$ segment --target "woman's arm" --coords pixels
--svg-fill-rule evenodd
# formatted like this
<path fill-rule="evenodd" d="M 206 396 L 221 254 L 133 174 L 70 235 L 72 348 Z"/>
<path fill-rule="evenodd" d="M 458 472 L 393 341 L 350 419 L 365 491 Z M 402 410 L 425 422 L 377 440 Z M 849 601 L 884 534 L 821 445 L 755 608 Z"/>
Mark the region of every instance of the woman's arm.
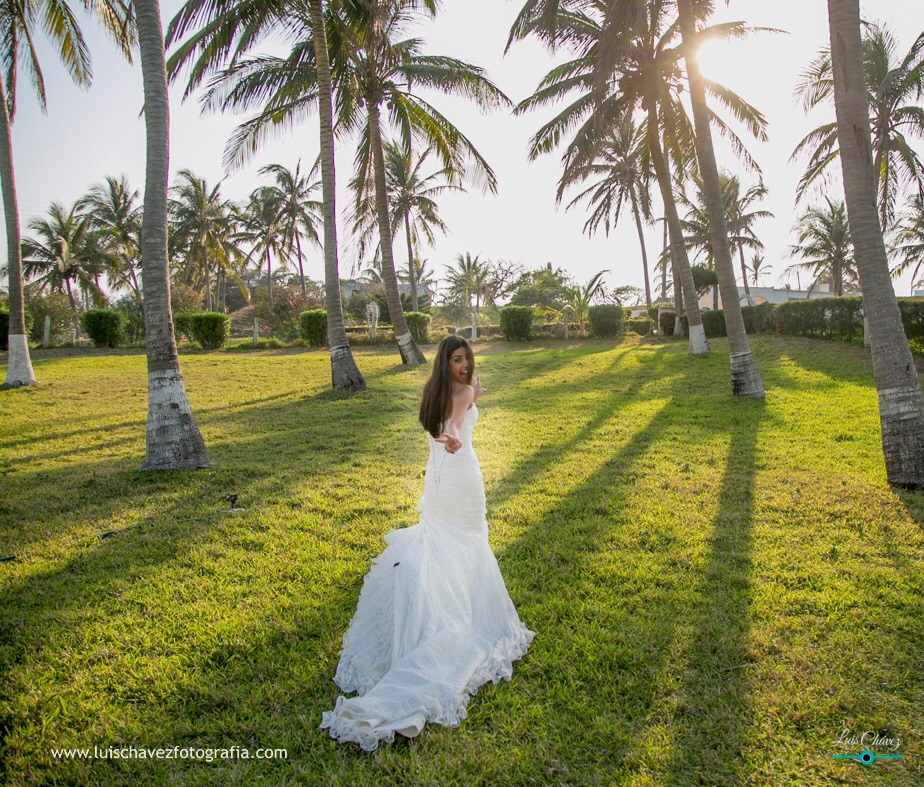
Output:
<path fill-rule="evenodd" d="M 459 437 L 466 412 L 474 400 L 474 389 L 470 386 L 466 386 L 452 396 L 452 412 L 446 429 L 441 437 L 435 440 L 444 444 L 448 453 L 455 453 L 462 445 Z"/>

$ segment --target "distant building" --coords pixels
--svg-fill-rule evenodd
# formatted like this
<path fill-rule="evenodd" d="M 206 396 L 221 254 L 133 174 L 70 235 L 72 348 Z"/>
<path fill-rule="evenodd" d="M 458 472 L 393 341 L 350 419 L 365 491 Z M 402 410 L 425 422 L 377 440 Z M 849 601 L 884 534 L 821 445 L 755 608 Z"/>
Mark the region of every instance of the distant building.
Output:
<path fill-rule="evenodd" d="M 820 283 L 810 291 L 780 288 L 750 286 L 750 295 L 756 305 L 767 302 L 777 304 L 794 300 L 817 299 L 834 297 L 832 288 L 826 283 Z M 713 296 L 711 290 L 699 299 L 699 304 L 702 309 L 713 309 Z M 744 291 L 742 286 L 738 284 L 739 299 L 743 305 L 747 305 L 747 295 Z M 849 290 L 845 287 L 844 295 L 861 295 L 859 291 Z M 722 309 L 721 294 L 718 298 L 718 308 Z"/>

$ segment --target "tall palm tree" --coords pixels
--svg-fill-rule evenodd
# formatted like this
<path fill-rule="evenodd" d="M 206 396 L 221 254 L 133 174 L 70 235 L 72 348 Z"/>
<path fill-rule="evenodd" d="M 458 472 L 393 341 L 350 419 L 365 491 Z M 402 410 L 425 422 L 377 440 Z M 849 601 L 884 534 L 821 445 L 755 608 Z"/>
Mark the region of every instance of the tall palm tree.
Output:
<path fill-rule="evenodd" d="M 366 390 L 366 384 L 354 361 L 347 339 L 343 318 L 338 263 L 335 197 L 335 165 L 331 74 L 328 58 L 328 50 L 321 0 L 309 0 L 310 26 L 316 33 L 312 36 L 317 77 L 320 124 L 320 161 L 321 165 L 324 221 L 325 288 L 329 349 L 331 361 L 332 385 L 336 391 L 351 392 Z"/>
<path fill-rule="evenodd" d="M 148 408 L 146 438 L 146 455 L 142 470 L 207 468 L 211 466 L 204 443 L 190 408 L 178 359 L 170 303 L 170 288 L 167 249 L 168 204 L 169 112 L 163 33 L 158 0 L 135 0 L 144 96 L 146 139 L 146 165 L 141 248 L 148 377 Z"/>
<path fill-rule="evenodd" d="M 426 176 L 422 174 L 423 166 L 433 150 L 428 147 L 416 160 L 413 151 L 394 141 L 385 141 L 384 146 L 387 185 L 392 235 L 403 228 L 407 245 L 408 263 L 407 279 L 411 287 L 412 309 L 418 311 L 418 284 L 414 262 L 421 246 L 421 239 L 433 245 L 435 230 L 445 234 L 447 227 L 439 215 L 436 197 L 450 189 L 464 190 L 454 179 L 452 171 L 444 167 Z M 357 236 L 360 257 L 376 233 L 377 223 L 373 183 L 361 184 L 354 179 L 352 186 L 356 193 L 354 232 Z"/>
<path fill-rule="evenodd" d="M 415 87 L 466 97 L 484 110 L 509 104 L 509 100 L 477 66 L 453 58 L 421 54 L 422 41 L 399 38 L 421 10 L 435 17 L 439 3 L 435 0 L 394 0 L 382 3 L 371 3 L 366 0 L 343 0 L 344 18 L 352 39 L 350 45 L 341 49 L 343 61 L 348 64 L 357 94 L 365 106 L 366 112 L 357 158 L 359 183 L 366 182 L 372 172 L 385 287 L 397 343 L 404 363 L 413 366 L 425 360 L 408 329 L 401 306 L 393 255 L 383 143 L 382 106 L 388 107 L 390 122 L 396 129 L 406 147 L 414 140 L 422 147 L 432 147 L 447 172 L 460 180 L 470 173 L 477 183 L 492 191 L 496 190 L 496 179 L 492 170 L 467 138 L 446 118 L 414 92 Z"/>
<path fill-rule="evenodd" d="M 913 268 L 911 279 L 911 287 L 912 293 L 919 283 L 918 274 L 924 262 L 924 195 L 918 194 L 908 200 L 907 210 L 899 216 L 895 226 L 892 251 L 900 260 L 891 272 L 893 277 L 900 275 Z"/>
<path fill-rule="evenodd" d="M 75 333 L 79 330 L 79 305 L 75 293 L 77 289 L 90 295 L 97 306 L 103 306 L 104 297 L 97 280 L 99 275 L 113 258 L 107 259 L 107 252 L 99 232 L 93 230 L 90 215 L 80 212 L 79 203 L 67 211 L 60 203 L 51 203 L 47 218 L 35 218 L 27 225 L 36 238 L 25 238 L 22 244 L 22 263 L 24 280 L 39 282 L 42 292 L 66 292 L 71 306 Z"/>
<path fill-rule="evenodd" d="M 692 157 L 694 131 L 679 96 L 683 91 L 676 25 L 670 15 L 674 5 L 666 0 L 652 0 L 646 3 L 610 3 L 605 0 L 532 0 L 526 4 L 514 24 L 508 42 L 534 34 L 553 48 L 566 46 L 578 56 L 549 72 L 533 95 L 518 105 L 518 113 L 567 97 L 571 102 L 532 137 L 529 150 L 531 159 L 554 149 L 566 134 L 577 128 L 563 155 L 563 183 L 580 174 L 595 155 L 602 140 L 639 109 L 643 111 L 648 153 L 657 179 L 668 224 L 676 283 L 683 282 L 683 298 L 690 328 L 690 353 L 699 354 L 708 350 L 672 189 L 671 164 L 677 172 L 686 172 Z M 737 118 L 744 121 L 750 131 L 760 137 L 765 121 L 759 112 L 724 87 L 710 82 L 707 88 Z M 708 115 L 746 164 L 757 168 L 740 138 L 712 111 Z M 702 33 L 724 38 L 745 35 L 749 30 L 740 22 L 711 27 Z"/>
<path fill-rule="evenodd" d="M 879 408 L 885 466 L 889 483 L 902 486 L 924 486 L 924 405 L 918 375 L 906 337 L 889 275 L 888 262 L 877 209 L 877 180 L 871 136 L 868 95 L 865 86 L 858 0 L 828 0 L 828 7 L 838 141 L 850 228 L 855 247 Z"/>
<path fill-rule="evenodd" d="M 87 213 L 92 227 L 99 232 L 101 242 L 112 256 L 116 264 L 108 268 L 109 286 L 115 290 L 126 286 L 138 303 L 143 302 L 139 278 L 140 270 L 140 242 L 142 218 L 138 190 L 131 190 L 124 176 L 119 179 L 107 177 L 104 183 L 95 185 L 77 204 L 78 209 Z"/>
<path fill-rule="evenodd" d="M 583 229 L 591 235 L 602 223 L 608 237 L 611 225 L 618 224 L 623 204 L 630 205 L 635 222 L 641 250 L 646 306 L 651 307 L 651 292 L 647 253 L 642 222 L 650 224 L 652 220 L 651 201 L 651 170 L 643 128 L 635 124 L 632 118 L 627 118 L 600 145 L 599 151 L 591 163 L 573 178 L 572 182 L 594 180 L 592 184 L 575 196 L 567 206 L 566 211 L 585 199 L 591 211 Z"/>
<path fill-rule="evenodd" d="M 305 278 L 301 240 L 303 236 L 318 247 L 322 244 L 317 229 L 317 223 L 323 219 L 323 204 L 311 198 L 311 194 L 322 185 L 301 174 L 299 160 L 294 172 L 279 164 L 273 164 L 262 167 L 258 172 L 262 175 L 273 175 L 276 184 L 268 187 L 267 196 L 271 198 L 278 212 L 278 223 L 283 235 L 283 247 L 287 250 L 289 258 L 294 256 L 298 268 L 303 296 L 307 292 Z"/>
<path fill-rule="evenodd" d="M 799 269 L 811 271 L 814 279 L 809 292 L 823 279 L 832 281 L 835 297 L 843 296 L 844 281 L 857 283 L 856 267 L 846 208 L 843 200 L 835 200 L 825 197 L 827 207 L 815 206 L 800 216 L 795 228 L 798 235 L 798 244 L 790 247 L 789 255 L 801 257 L 804 261 L 790 267 L 788 271 Z"/>
<path fill-rule="evenodd" d="M 222 199 L 220 182 L 210 189 L 206 181 L 187 169 L 178 172 L 178 181 L 171 189 L 174 196 L 168 203 L 171 230 L 170 247 L 174 258 L 182 257 L 183 261 L 180 269 L 185 283 L 196 282 L 204 287 L 206 309 L 217 308 L 221 280 L 235 277 L 235 263 L 241 261 L 242 253 L 238 245 L 238 228 L 239 212 L 233 202 Z M 216 296 L 212 298 L 213 272 Z"/>
<path fill-rule="evenodd" d="M 706 98 L 707 86 L 695 56 L 701 40 L 701 34 L 697 29 L 697 18 L 692 0 L 677 0 L 677 10 L 695 127 L 694 142 L 709 220 L 713 254 L 722 297 L 730 354 L 730 375 L 733 396 L 764 397 L 764 388 L 757 366 L 749 347 L 732 262 L 721 187 L 712 139 L 710 116 Z M 766 139 L 766 134 L 758 127 L 752 127 L 759 138 Z"/>
<path fill-rule="evenodd" d="M 905 55 L 900 57 L 897 41 L 887 27 L 865 22 L 862 41 L 864 82 L 866 89 L 871 128 L 874 168 L 878 176 L 878 203 L 880 226 L 883 234 L 890 228 L 899 194 L 905 184 L 914 184 L 920 192 L 924 187 L 924 164 L 912 144 L 912 138 L 924 138 L 924 110 L 919 103 L 924 91 L 924 33 L 920 34 Z M 820 183 L 839 156 L 837 122 L 820 125 L 804 137 L 793 152 L 791 160 L 808 153 L 808 164 L 797 188 L 797 200 L 801 199 L 812 185 Z M 823 103 L 830 103 L 834 98 L 830 48 L 824 48 L 806 70 L 794 93 L 801 98 L 806 112 Z"/>
<path fill-rule="evenodd" d="M 0 184 L 2 188 L 7 244 L 8 300 L 9 314 L 7 374 L 4 385 L 16 386 L 34 384 L 36 380 L 29 353 L 24 318 L 20 221 L 15 182 L 12 136 L 12 124 L 15 118 L 19 68 L 28 74 L 43 113 L 46 108 L 46 92 L 36 44 L 39 31 L 46 35 L 54 52 L 76 84 L 87 87 L 91 80 L 90 56 L 79 25 L 66 0 L 44 0 L 40 3 L 0 0 L 0 106 Z M 127 9 L 118 2 L 82 0 L 84 7 L 98 15 L 106 31 L 118 41 L 127 57 L 132 38 L 126 23 Z"/>
<path fill-rule="evenodd" d="M 413 138 L 420 147 L 432 146 L 444 166 L 461 177 L 470 173 L 477 184 L 494 191 L 497 179 L 481 155 L 456 127 L 414 91 L 419 88 L 466 97 L 484 110 L 510 102 L 476 66 L 452 58 L 421 54 L 422 42 L 417 39 L 400 40 L 400 36 L 422 11 L 434 16 L 439 0 L 396 0 L 374 3 L 364 0 L 341 0 L 335 14 L 328 8 L 327 38 L 338 97 L 338 120 L 344 130 L 359 132 L 360 142 L 356 158 L 358 181 L 365 182 L 372 171 L 387 295 L 402 361 L 413 366 L 424 359 L 404 321 L 394 267 L 384 164 L 382 107 L 388 108 L 388 120 L 407 147 Z M 231 64 L 214 77 L 204 101 L 214 107 L 261 107 L 259 114 L 241 126 L 232 141 L 227 158 L 237 162 L 269 134 L 295 123 L 315 101 L 318 83 L 308 43 L 312 41 L 311 25 L 298 6 L 257 10 L 244 3 L 218 9 L 204 0 L 191 0 L 171 26 L 171 41 L 205 20 L 206 26 L 180 47 L 170 64 L 178 70 L 198 52 L 201 56 L 193 67 L 187 92 L 191 91 L 227 59 Z M 295 41 L 288 58 L 246 55 L 260 40 L 283 29 L 288 41 Z"/>

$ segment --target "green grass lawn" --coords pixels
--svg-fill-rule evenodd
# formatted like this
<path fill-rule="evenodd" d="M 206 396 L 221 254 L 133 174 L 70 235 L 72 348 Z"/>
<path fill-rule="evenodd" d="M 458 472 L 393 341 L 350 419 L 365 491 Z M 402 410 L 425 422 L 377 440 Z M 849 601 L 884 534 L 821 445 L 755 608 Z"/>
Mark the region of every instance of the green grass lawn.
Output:
<path fill-rule="evenodd" d="M 324 351 L 187 354 L 181 357 L 189 397 L 215 466 L 210 471 L 141 473 L 146 405 L 145 359 L 138 351 L 36 351 L 37 386 L 0 392 L 0 556 L 17 556 L 0 564 L 0 783 L 27 784 L 831 785 L 914 785 L 924 780 L 924 493 L 891 491 L 885 481 L 869 352 L 857 346 L 767 336 L 752 344 L 767 391 L 766 401 L 732 400 L 725 340 L 713 340 L 709 357 L 693 358 L 674 340 L 489 345 L 475 349 L 486 392 L 474 438 L 485 478 L 492 545 L 521 618 L 538 635 L 510 681 L 481 689 L 459 729 L 435 727 L 371 754 L 333 742 L 317 725 L 338 694 L 331 678 L 363 577 L 389 528 L 413 524 L 427 448 L 415 416 L 427 369 L 405 370 L 392 350 L 355 351 L 370 390 L 349 399 L 329 392 L 329 361 Z M 54 760 L 52 748 L 95 746 L 286 748 L 285 760 Z M 872 764 L 830 758 L 867 748 L 836 743 L 843 730 L 901 739 L 902 760 Z M 243 512 L 229 513 L 222 497 L 237 492 Z"/>

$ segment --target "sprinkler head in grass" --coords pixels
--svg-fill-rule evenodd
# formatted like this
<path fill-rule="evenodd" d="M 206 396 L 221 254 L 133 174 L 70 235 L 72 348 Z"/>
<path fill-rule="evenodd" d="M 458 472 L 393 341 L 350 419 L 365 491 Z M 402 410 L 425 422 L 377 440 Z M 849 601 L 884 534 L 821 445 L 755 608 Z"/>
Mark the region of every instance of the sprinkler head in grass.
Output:
<path fill-rule="evenodd" d="M 236 503 L 238 499 L 238 494 L 230 494 L 221 499 L 231 504 L 229 510 L 234 513 L 239 512 L 245 509 L 236 507 Z"/>

